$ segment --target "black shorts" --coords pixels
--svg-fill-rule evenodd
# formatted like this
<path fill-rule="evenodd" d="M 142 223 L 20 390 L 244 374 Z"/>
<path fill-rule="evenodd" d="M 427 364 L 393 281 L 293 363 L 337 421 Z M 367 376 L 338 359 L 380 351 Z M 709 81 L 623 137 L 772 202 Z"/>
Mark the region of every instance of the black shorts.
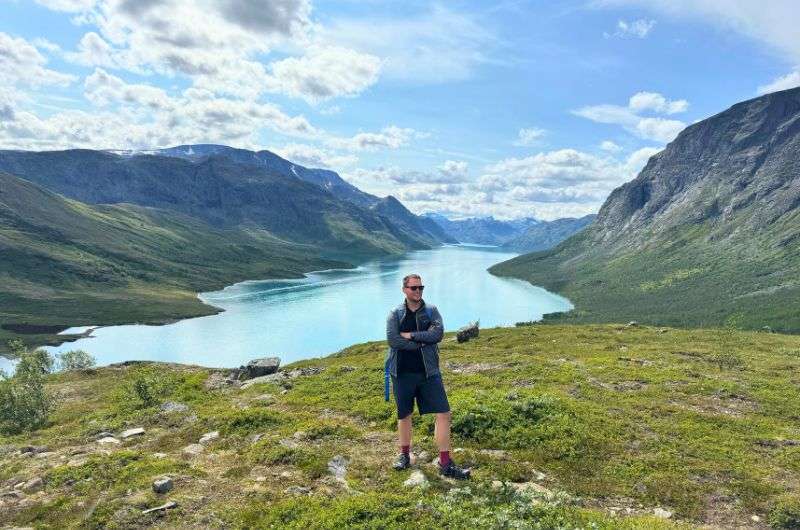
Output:
<path fill-rule="evenodd" d="M 398 377 L 392 376 L 392 385 L 397 409 L 398 419 L 404 418 L 413 412 L 415 397 L 419 414 L 448 412 L 450 409 L 442 379 L 440 374 L 426 378 L 424 373 L 400 373 Z"/>

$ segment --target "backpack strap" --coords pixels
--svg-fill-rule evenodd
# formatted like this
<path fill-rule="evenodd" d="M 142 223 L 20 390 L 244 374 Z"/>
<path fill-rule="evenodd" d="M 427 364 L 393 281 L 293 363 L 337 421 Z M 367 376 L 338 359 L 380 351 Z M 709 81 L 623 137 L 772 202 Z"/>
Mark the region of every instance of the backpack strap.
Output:
<path fill-rule="evenodd" d="M 387 356 L 385 361 L 384 372 L 384 400 L 388 402 L 390 399 L 390 381 L 389 358 L 389 354 L 391 347 L 389 347 L 389 351 L 387 351 Z M 393 310 L 395 317 L 398 321 L 398 328 L 399 326 L 399 317 L 397 311 Z"/>

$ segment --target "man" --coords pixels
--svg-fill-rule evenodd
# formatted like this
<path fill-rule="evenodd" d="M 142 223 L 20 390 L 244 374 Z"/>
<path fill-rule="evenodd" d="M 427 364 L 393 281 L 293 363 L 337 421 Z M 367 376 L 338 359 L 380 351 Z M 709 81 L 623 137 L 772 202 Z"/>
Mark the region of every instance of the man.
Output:
<path fill-rule="evenodd" d="M 439 451 L 439 471 L 442 476 L 460 479 L 470 478 L 470 470 L 458 467 L 450 457 L 450 409 L 439 368 L 438 343 L 443 339 L 443 319 L 434 305 L 426 305 L 422 298 L 424 288 L 420 275 L 411 274 L 403 278 L 404 302 L 388 314 L 386 326 L 389 349 L 387 360 L 387 370 L 390 374 L 397 408 L 400 452 L 393 469 L 402 470 L 410 467 L 410 451 L 412 428 L 412 415 L 415 398 L 419 414 L 435 413 L 435 438 Z"/>

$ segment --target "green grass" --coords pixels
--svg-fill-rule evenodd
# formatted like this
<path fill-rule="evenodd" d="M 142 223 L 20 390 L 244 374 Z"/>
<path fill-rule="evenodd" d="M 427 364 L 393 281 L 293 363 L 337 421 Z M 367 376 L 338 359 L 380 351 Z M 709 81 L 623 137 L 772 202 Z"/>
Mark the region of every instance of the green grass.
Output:
<path fill-rule="evenodd" d="M 768 326 L 779 332 L 800 333 L 800 239 L 795 237 L 800 216 L 798 212 L 756 235 L 742 228 L 741 233 L 720 234 L 720 227 L 707 222 L 644 238 L 648 243 L 610 249 L 594 242 L 592 226 L 550 250 L 523 255 L 489 268 L 492 274 L 520 278 L 568 297 L 576 308 L 570 312 L 545 315 L 546 321 L 579 323 L 636 321 L 657 325 L 692 327 L 710 327 L 729 326 L 756 330 Z"/>
<path fill-rule="evenodd" d="M 448 334 L 441 351 L 443 375 L 451 406 L 454 455 L 458 462 L 474 467 L 472 483 L 449 484 L 423 466 L 431 487 L 417 491 L 401 487 L 409 472 L 395 473 L 388 468 L 396 448 L 394 407 L 382 398 L 384 344 L 377 342 L 355 345 L 335 355 L 293 363 L 292 367 L 319 366 L 321 373 L 295 378 L 288 392 L 268 383 L 244 390 L 210 391 L 203 386 L 210 370 L 167 365 L 138 365 L 53 375 L 49 387 L 61 397 L 49 426 L 32 433 L 0 439 L 0 445 L 47 445 L 50 451 L 71 456 L 77 447 L 93 447 L 92 435 L 142 425 L 148 432 L 105 454 L 92 454 L 76 467 L 54 458 L 45 468 L 0 452 L 0 480 L 25 480 L 34 472 L 46 478 L 45 495 L 2 523 L 22 525 L 36 521 L 44 527 L 124 525 L 136 520 L 136 513 L 165 501 L 148 491 L 150 480 L 165 473 L 179 478 L 179 486 L 165 498 L 177 500 L 181 508 L 164 515 L 161 523 L 299 528 L 434 526 L 493 528 L 499 527 L 640 528 L 674 527 L 651 516 L 655 507 L 670 509 L 687 528 L 707 523 L 721 527 L 749 524 L 753 514 L 777 528 L 794 528 L 800 503 L 800 447 L 784 440 L 800 440 L 800 336 L 725 329 L 660 329 L 646 326 L 552 324 L 482 330 L 480 338 L 460 345 Z M 185 402 L 191 411 L 173 416 L 162 414 L 158 406 L 131 405 L 131 383 L 143 378 L 161 378 L 156 400 Z M 508 488 L 492 489 L 491 481 L 537 482 L 557 493 L 534 501 Z M 413 449 L 435 453 L 432 417 L 415 415 Z M 180 450 L 214 429 L 222 433 L 199 458 L 186 460 Z M 348 458 L 347 490 L 328 475 L 327 461 L 338 453 Z M 310 487 L 312 495 L 295 497 L 283 491 L 294 484 Z M 632 515 L 612 517 L 605 508 L 632 507 Z"/>

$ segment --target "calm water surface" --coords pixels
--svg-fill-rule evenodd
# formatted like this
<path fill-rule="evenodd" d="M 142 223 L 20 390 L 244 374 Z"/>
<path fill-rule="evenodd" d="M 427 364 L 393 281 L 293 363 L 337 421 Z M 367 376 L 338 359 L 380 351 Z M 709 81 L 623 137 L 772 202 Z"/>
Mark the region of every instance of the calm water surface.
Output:
<path fill-rule="evenodd" d="M 432 250 L 412 252 L 399 258 L 371 261 L 356 269 L 315 272 L 300 280 L 249 281 L 199 295 L 206 303 L 226 309 L 220 314 L 189 319 L 165 326 L 126 325 L 94 329 L 92 337 L 46 349 L 54 353 L 81 348 L 94 355 L 100 365 L 132 359 L 170 361 L 218 367 L 237 366 L 257 357 L 280 356 L 283 365 L 296 360 L 327 355 L 355 343 L 385 338 L 385 320 L 389 310 L 404 299 L 401 291 L 402 277 L 411 272 L 419 272 L 426 287 L 424 300 L 440 307 L 446 330 L 454 330 L 478 318 L 482 327 L 512 325 L 517 321 L 538 320 L 545 313 L 572 309 L 567 299 L 519 280 L 494 277 L 486 271 L 487 267 L 516 255 L 488 247 L 466 246 L 447 246 Z"/>

